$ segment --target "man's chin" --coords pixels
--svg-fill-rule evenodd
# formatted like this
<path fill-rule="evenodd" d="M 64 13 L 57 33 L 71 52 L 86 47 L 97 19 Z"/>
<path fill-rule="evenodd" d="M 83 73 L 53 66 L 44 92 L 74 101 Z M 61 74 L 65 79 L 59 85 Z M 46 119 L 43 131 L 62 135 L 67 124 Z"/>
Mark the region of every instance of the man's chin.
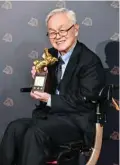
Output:
<path fill-rule="evenodd" d="M 66 52 L 66 48 L 64 47 L 57 47 L 57 50 L 60 52 Z"/>

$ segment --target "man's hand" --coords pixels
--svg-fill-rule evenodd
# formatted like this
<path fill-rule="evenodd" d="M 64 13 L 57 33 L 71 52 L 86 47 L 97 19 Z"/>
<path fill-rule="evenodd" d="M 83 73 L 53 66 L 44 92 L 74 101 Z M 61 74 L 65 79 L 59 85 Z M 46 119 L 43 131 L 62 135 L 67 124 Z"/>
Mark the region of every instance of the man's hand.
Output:
<path fill-rule="evenodd" d="M 31 75 L 32 73 L 32 77 L 34 80 L 36 72 L 35 66 L 32 66 Z M 48 71 L 47 67 L 44 67 L 44 71 L 47 72 L 48 72 Z"/>
<path fill-rule="evenodd" d="M 44 102 L 48 102 L 49 97 L 51 97 L 51 95 L 45 92 L 34 91 L 34 93 L 32 90 L 30 94 L 31 96 L 32 97 L 39 100 Z"/>

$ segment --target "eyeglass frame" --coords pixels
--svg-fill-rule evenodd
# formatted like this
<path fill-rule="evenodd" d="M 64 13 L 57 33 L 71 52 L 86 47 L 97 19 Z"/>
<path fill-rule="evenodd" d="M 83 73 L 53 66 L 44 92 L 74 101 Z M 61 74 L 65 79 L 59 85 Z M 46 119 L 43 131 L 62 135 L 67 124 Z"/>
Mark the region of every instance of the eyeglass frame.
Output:
<path fill-rule="evenodd" d="M 50 38 L 51 39 L 55 39 L 57 36 L 58 33 L 59 35 L 60 36 L 64 37 L 68 35 L 69 30 L 73 28 L 72 27 L 76 24 L 74 24 L 71 26 L 66 30 L 61 30 L 61 31 L 65 31 L 66 33 L 66 35 L 61 35 L 59 30 L 58 32 L 53 32 L 55 35 L 55 37 L 51 38 L 49 36 L 49 32 L 47 32 L 46 36 Z"/>

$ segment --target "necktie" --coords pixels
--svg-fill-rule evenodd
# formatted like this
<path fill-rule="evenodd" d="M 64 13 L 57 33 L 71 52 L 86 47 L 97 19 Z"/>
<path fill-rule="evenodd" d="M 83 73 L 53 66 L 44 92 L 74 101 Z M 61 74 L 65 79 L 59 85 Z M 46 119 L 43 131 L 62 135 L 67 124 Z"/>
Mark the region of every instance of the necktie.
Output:
<path fill-rule="evenodd" d="M 61 55 L 58 59 L 58 63 L 56 73 L 57 81 L 57 85 L 59 85 L 61 79 L 62 73 L 62 66 L 64 63 L 64 62 L 61 57 Z"/>

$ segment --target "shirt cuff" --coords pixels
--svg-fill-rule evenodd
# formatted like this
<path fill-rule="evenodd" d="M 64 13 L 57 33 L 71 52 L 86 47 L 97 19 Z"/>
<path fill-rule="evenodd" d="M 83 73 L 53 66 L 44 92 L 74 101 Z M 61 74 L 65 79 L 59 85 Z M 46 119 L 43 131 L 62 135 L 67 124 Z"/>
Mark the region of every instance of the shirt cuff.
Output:
<path fill-rule="evenodd" d="M 47 102 L 46 106 L 52 107 L 51 106 L 51 94 Z"/>

